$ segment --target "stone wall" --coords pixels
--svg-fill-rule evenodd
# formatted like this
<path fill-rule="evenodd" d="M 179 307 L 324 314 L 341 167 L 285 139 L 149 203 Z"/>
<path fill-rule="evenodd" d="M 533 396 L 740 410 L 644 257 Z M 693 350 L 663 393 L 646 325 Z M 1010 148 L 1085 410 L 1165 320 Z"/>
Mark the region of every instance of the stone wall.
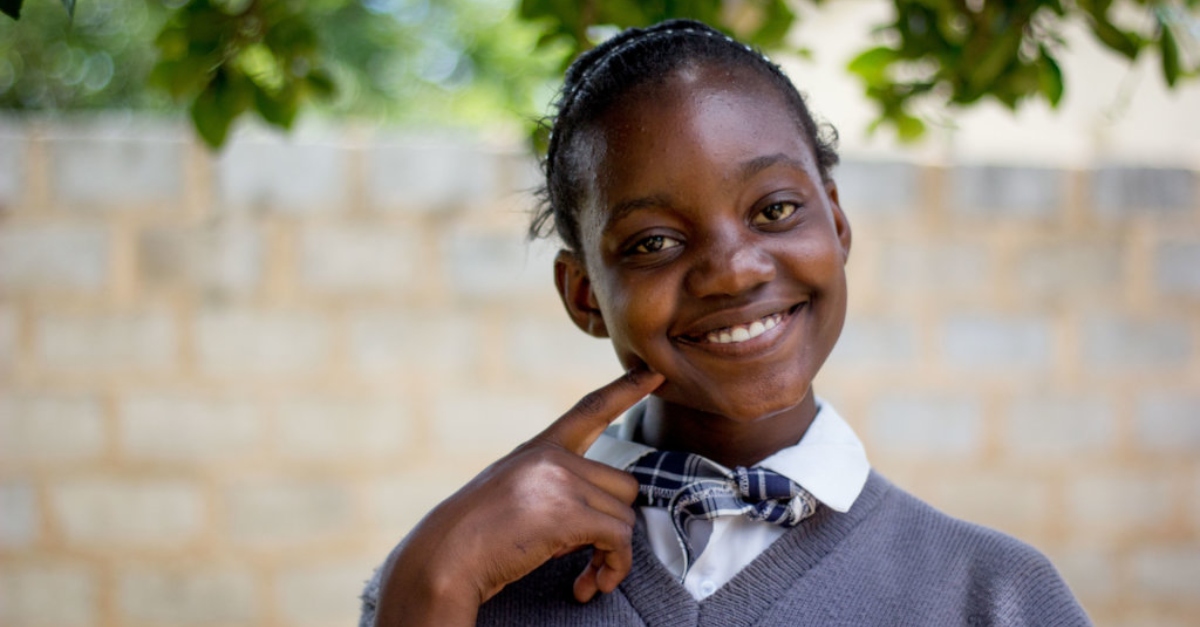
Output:
<path fill-rule="evenodd" d="M 0 121 L 0 623 L 7 626 L 352 625 L 361 581 L 426 509 L 619 370 L 608 346 L 576 331 L 560 310 L 550 276 L 551 247 L 521 240 L 536 169 L 515 146 L 334 128 L 287 140 L 265 135 L 243 135 L 215 159 L 193 143 L 182 125 L 117 119 L 54 122 Z M 1149 169 L 1104 163 L 1085 171 L 959 163 L 942 167 L 858 161 L 836 171 L 856 239 L 850 265 L 851 310 L 845 334 L 816 386 L 860 432 L 875 465 L 898 483 L 953 514 L 1002 529 L 1049 553 L 1100 625 L 1187 625 L 1200 620 L 1200 178 L 1192 169 Z"/>

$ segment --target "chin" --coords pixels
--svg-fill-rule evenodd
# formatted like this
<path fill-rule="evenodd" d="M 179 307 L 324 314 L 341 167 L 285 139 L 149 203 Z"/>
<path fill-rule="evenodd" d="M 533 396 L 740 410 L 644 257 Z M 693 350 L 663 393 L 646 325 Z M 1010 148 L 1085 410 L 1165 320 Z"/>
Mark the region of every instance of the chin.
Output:
<path fill-rule="evenodd" d="M 737 422 L 749 423 L 768 418 L 796 408 L 805 400 L 811 389 L 808 381 L 782 386 L 761 382 L 750 385 L 727 387 L 715 393 L 711 387 L 706 389 L 702 386 L 676 386 L 668 379 L 667 383 L 655 393 L 666 402 L 706 413 L 718 415 Z"/>

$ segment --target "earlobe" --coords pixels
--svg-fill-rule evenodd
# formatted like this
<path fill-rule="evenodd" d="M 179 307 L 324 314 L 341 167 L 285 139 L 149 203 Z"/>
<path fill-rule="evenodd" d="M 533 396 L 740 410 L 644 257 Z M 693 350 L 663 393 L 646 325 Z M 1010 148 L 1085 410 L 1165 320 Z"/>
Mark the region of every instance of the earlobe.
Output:
<path fill-rule="evenodd" d="M 567 250 L 560 250 L 555 261 L 555 283 L 565 309 L 576 326 L 588 334 L 598 338 L 608 338 L 607 329 L 596 298 L 584 263 L 577 254 Z"/>
<path fill-rule="evenodd" d="M 852 239 L 852 234 L 848 218 L 842 209 L 840 204 L 836 182 L 830 180 L 825 185 L 827 194 L 830 200 L 832 215 L 836 233 L 842 248 L 843 263 L 847 262 L 850 254 Z"/>

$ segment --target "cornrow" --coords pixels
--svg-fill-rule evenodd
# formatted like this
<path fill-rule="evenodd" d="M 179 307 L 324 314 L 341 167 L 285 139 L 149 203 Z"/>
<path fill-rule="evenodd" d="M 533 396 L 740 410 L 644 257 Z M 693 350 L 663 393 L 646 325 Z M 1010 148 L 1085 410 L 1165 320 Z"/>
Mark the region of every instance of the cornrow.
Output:
<path fill-rule="evenodd" d="M 811 116 L 802 97 L 779 67 L 763 54 L 707 25 L 693 20 L 669 20 L 644 29 L 627 29 L 577 58 L 567 70 L 563 87 L 553 105 L 556 114 L 546 124 L 550 131 L 546 155 L 542 162 L 546 183 L 539 193 L 541 202 L 533 217 L 529 231 L 530 238 L 546 236 L 552 226 L 568 249 L 578 251 L 580 247 L 578 211 L 586 203 L 591 188 L 589 143 L 579 137 L 622 95 L 634 88 L 661 78 L 689 62 L 705 62 L 746 67 L 766 77 L 780 90 L 814 150 L 820 175 L 826 179 L 838 159 L 835 148 L 836 134 L 829 126 L 823 134 Z"/>
<path fill-rule="evenodd" d="M 606 65 L 614 59 L 619 57 L 632 47 L 639 45 L 646 45 L 657 39 L 664 39 L 674 36 L 695 35 L 719 38 L 730 44 L 741 47 L 752 54 L 757 54 L 767 63 L 773 65 L 766 55 L 756 51 L 749 45 L 737 41 L 725 34 L 707 27 L 699 28 L 687 24 L 679 28 L 666 27 L 657 29 L 652 28 L 645 31 L 646 35 L 640 39 L 631 37 L 607 49 L 588 67 L 582 68 L 576 80 L 567 82 L 574 85 L 564 93 L 559 106 L 560 110 L 567 110 L 582 92 L 586 92 L 591 77 L 604 69 Z"/>

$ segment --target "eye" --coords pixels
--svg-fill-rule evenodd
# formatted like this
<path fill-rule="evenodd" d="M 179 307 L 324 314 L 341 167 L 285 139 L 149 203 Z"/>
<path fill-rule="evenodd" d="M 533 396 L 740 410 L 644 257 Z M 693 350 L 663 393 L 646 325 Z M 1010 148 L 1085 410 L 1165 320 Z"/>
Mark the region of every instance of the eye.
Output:
<path fill-rule="evenodd" d="M 757 213 L 752 219 L 752 224 L 757 225 L 764 225 L 783 220 L 794 214 L 798 208 L 797 203 L 787 202 L 778 202 L 767 206 Z"/>
<path fill-rule="evenodd" d="M 657 235 L 645 238 L 639 241 L 630 249 L 632 253 L 641 254 L 648 254 L 655 253 L 682 245 L 679 240 L 669 237 L 661 235 Z"/>

